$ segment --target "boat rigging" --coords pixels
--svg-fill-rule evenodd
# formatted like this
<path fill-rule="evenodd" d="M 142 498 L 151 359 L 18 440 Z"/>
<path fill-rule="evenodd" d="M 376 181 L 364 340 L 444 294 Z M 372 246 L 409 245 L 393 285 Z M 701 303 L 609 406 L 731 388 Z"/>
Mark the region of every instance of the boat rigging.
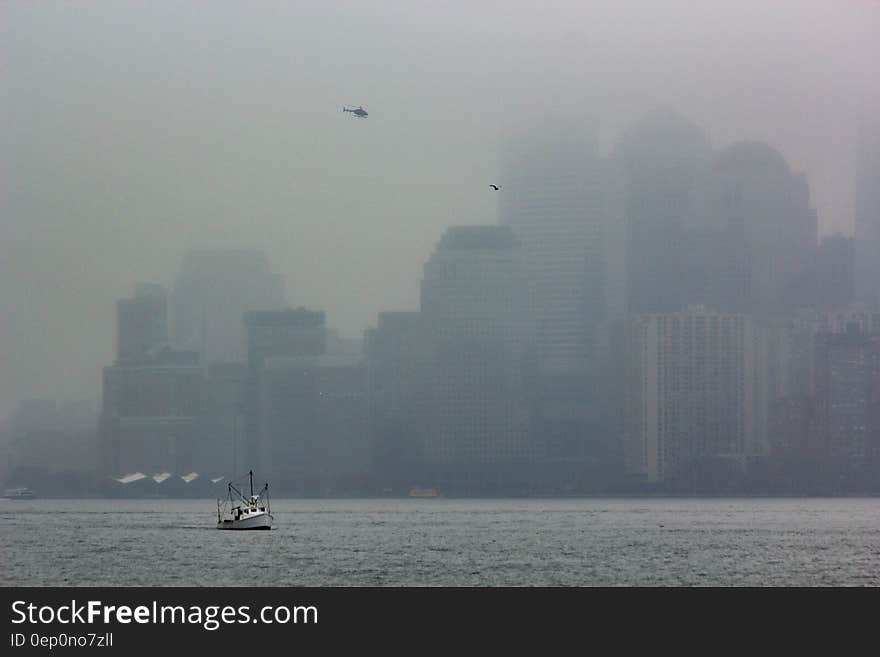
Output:
<path fill-rule="evenodd" d="M 265 483 L 263 489 L 255 496 L 253 485 L 253 472 L 249 471 L 248 475 L 250 487 L 250 494 L 246 497 L 237 485 L 244 481 L 243 477 L 228 483 L 228 495 L 226 499 L 217 499 L 217 529 L 252 530 L 266 530 L 271 529 L 271 524 L 274 519 L 271 513 L 268 495 L 268 483 Z"/>

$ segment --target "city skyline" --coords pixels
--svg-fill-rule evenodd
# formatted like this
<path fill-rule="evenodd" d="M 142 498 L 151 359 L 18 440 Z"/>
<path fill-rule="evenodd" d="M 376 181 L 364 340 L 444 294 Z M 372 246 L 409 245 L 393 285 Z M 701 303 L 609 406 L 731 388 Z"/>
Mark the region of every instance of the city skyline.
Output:
<path fill-rule="evenodd" d="M 511 180 L 517 189 L 501 203 L 501 216 L 514 224 L 519 239 L 524 239 L 524 263 L 529 262 L 523 289 L 529 288 L 531 320 L 546 328 L 548 319 L 561 311 L 577 321 L 569 321 L 568 335 L 577 336 L 580 324 L 598 326 L 603 322 L 627 317 L 626 306 L 629 298 L 629 316 L 635 318 L 639 311 L 638 297 L 626 275 L 620 280 L 608 275 L 610 264 L 623 269 L 634 259 L 647 266 L 648 281 L 653 275 L 650 258 L 638 257 L 640 247 L 617 230 L 616 224 L 628 225 L 627 230 L 652 230 L 653 215 L 648 215 L 646 227 L 641 227 L 623 198 L 637 199 L 638 207 L 658 207 L 665 204 L 663 187 L 641 186 L 637 182 L 645 177 L 644 168 L 677 166 L 673 153 L 678 149 L 693 150 L 686 140 L 675 140 L 698 129 L 686 123 L 686 118 L 666 112 L 647 114 L 633 126 L 630 134 L 622 136 L 624 154 L 618 153 L 599 159 L 589 142 L 573 143 L 583 147 L 584 162 L 557 181 L 553 179 L 554 172 L 566 174 L 559 162 L 575 163 L 578 155 L 564 139 L 566 124 L 543 124 L 533 133 L 520 135 L 508 147 L 507 175 L 501 177 L 509 189 Z M 168 291 L 170 311 L 166 309 L 165 288 L 160 283 L 135 283 L 133 300 L 117 300 L 116 364 L 135 362 L 162 346 L 194 350 L 204 373 L 214 363 L 244 363 L 246 356 L 244 308 L 265 312 L 290 306 L 283 301 L 283 281 L 271 272 L 273 268 L 262 251 L 254 249 L 194 249 L 184 254 L 174 282 Z M 697 234 L 719 220 L 714 213 L 741 215 L 740 197 L 743 193 L 761 199 L 758 210 L 749 202 L 749 212 L 759 212 L 755 219 L 759 231 L 753 238 L 752 255 L 768 249 L 771 261 L 779 260 L 765 234 L 790 245 L 799 244 L 788 255 L 786 261 L 803 261 L 805 257 L 815 257 L 817 269 L 808 283 L 816 297 L 802 297 L 802 306 L 819 308 L 824 303 L 830 304 L 825 310 L 838 310 L 843 300 L 853 300 L 852 289 L 847 293 L 846 272 L 853 278 L 849 288 L 854 288 L 855 252 L 837 247 L 836 256 L 829 246 L 846 239 L 837 234 L 817 239 L 814 210 L 809 207 L 810 190 L 802 175 L 790 171 L 784 160 L 772 146 L 751 141 L 745 141 L 715 152 L 697 147 L 698 156 L 693 174 L 696 212 L 684 211 L 679 213 L 684 221 L 679 241 L 690 232 Z M 699 290 L 698 302 L 708 304 L 710 309 L 746 310 L 761 315 L 775 308 L 777 313 L 783 309 L 778 300 L 742 306 L 743 297 L 738 304 L 710 285 Z M 549 366 L 548 373 L 569 360 L 574 370 L 586 372 L 599 365 L 597 360 L 584 370 L 582 358 L 599 347 L 594 327 L 583 333 L 585 353 L 573 351 Z M 788 277 L 769 278 L 760 266 L 754 274 L 735 269 L 734 283 L 745 274 L 746 285 L 753 276 L 757 290 L 785 289 L 799 270 L 792 270 Z M 785 224 L 789 219 L 784 212 L 777 217 L 781 207 L 772 200 L 774 196 L 800 199 L 801 223 L 807 222 L 806 238 L 799 237 L 804 228 Z M 585 243 L 569 239 L 566 248 L 576 247 L 560 260 L 554 241 L 581 226 L 591 235 Z M 207 357 L 199 345 L 217 332 L 226 336 L 225 351 L 215 351 L 213 358 Z M 586 303 L 583 317 L 572 316 L 553 288 L 561 282 L 564 298 L 579 299 Z M 579 251 L 586 267 L 580 274 L 578 264 L 569 275 L 559 265 L 577 259 Z M 454 235 L 469 228 L 465 226 L 447 228 L 437 244 L 438 249 Z M 162 300 L 158 310 L 138 311 L 137 298 L 155 306 L 157 298 Z M 548 231 L 542 246 L 527 257 L 536 236 L 543 231 Z M 490 227 L 505 228 L 504 221 L 500 224 L 470 226 L 479 235 Z M 691 249 L 705 249 L 710 242 L 685 240 Z M 686 294 L 669 306 L 668 310 L 685 309 Z M 535 337 L 538 354 L 544 353 L 542 334 L 539 330 Z M 402 311 L 393 307 L 376 311 L 377 322 L 384 313 Z M 597 195 L 596 184 L 601 185 L 601 199 L 598 204 L 590 198 Z M 639 200 L 646 193 L 661 195 L 647 202 Z M 510 164 L 526 169 L 510 176 Z M 425 276 L 434 256 L 429 254 L 425 261 Z M 791 197 L 789 177 L 793 176 L 795 195 Z M 661 282 L 656 291 L 662 292 L 670 286 Z M 574 405 L 583 407 L 584 399 L 573 399 Z M 262 295 L 262 303 L 253 297 L 254 291 Z M 760 205 L 774 209 L 770 213 L 760 210 Z M 788 271 L 777 263 L 770 269 Z M 612 306 L 619 306 L 617 312 L 607 312 Z M 180 331 L 184 319 L 189 329 Z M 623 303 L 614 303 L 623 292 Z M 549 184 L 549 191 L 542 188 L 542 182 Z M 547 305 L 544 296 L 557 306 Z M 192 339 L 180 339 L 184 335 L 193 335 Z M 557 214 L 563 222 L 555 225 Z M 581 277 L 589 283 L 582 288 Z M 231 343 L 228 336 L 239 335 Z M 576 193 L 567 195 L 566 187 Z M 421 278 L 423 293 L 426 280 Z M 782 221 L 777 229 L 773 222 Z M 213 309 L 208 313 L 206 303 Z"/>
<path fill-rule="evenodd" d="M 474 14 L 458 4 L 331 7 L 244 8 L 238 3 L 212 3 L 210 12 L 185 12 L 173 4 L 92 3 L 88 8 L 12 1 L 4 4 L 0 101 L 8 111 L 0 129 L 4 239 L 0 248 L 0 299 L 7 312 L 0 327 L 0 416 L 8 416 L 18 400 L 35 396 L 74 397 L 99 386 L 98 368 L 111 356 L 112 304 L 141 280 L 172 286 L 171 273 L 189 248 L 242 247 L 262 249 L 283 280 L 292 306 L 323 307 L 330 323 L 351 338 L 374 324 L 379 310 L 417 307 L 417 275 L 432 245 L 449 225 L 496 223 L 496 198 L 486 186 L 498 177 L 497 147 L 502 136 L 533 117 L 559 116 L 595 126 L 600 155 L 609 154 L 621 132 L 653 107 L 671 107 L 705 129 L 717 151 L 744 138 L 764 141 L 780 151 L 793 170 L 807 173 L 822 233 L 853 233 L 855 146 L 858 119 L 880 105 L 871 63 L 880 59 L 876 5 L 781 2 L 770 12 L 763 3 L 645 3 L 621 8 L 615 3 L 557 3 L 538 13 L 531 6 L 510 1 Z M 371 116 L 361 122 L 341 112 L 343 104 L 365 105 Z"/>

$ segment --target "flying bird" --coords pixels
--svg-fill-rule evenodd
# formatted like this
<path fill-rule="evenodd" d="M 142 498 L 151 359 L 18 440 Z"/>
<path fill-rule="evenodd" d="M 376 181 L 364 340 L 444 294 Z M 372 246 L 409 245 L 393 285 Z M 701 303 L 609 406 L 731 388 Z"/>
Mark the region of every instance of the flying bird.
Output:
<path fill-rule="evenodd" d="M 500 186 L 493 184 L 488 185 L 496 191 L 500 190 Z"/>

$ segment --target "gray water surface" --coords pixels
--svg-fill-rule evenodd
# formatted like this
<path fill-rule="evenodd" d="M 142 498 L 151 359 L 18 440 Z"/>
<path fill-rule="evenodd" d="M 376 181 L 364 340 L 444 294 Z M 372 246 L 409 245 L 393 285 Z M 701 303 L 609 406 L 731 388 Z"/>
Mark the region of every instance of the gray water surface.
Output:
<path fill-rule="evenodd" d="M 367 586 L 696 585 L 747 586 L 880 585 L 880 499 L 567 499 L 489 500 L 436 499 L 272 500 L 276 528 L 269 532 L 226 532 L 217 530 L 215 500 L 0 500 L 0 586 L 145 586 Z"/>

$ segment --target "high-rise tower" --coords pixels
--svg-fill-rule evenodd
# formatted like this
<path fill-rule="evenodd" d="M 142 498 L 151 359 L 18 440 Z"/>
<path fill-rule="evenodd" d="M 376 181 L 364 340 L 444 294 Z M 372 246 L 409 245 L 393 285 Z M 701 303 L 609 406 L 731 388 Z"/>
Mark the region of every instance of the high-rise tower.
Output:
<path fill-rule="evenodd" d="M 525 284 L 521 247 L 509 227 L 490 226 L 459 226 L 448 229 L 425 265 L 421 289 L 421 311 L 430 330 L 433 370 L 434 404 L 432 425 L 426 451 L 427 460 L 454 477 L 478 470 L 530 459 L 533 455 L 528 442 L 528 414 L 523 392 L 522 361 L 530 333 L 523 292 Z"/>
<path fill-rule="evenodd" d="M 603 246 L 603 225 L 604 215 L 603 184 L 608 171 L 599 157 L 594 137 L 574 124 L 561 122 L 539 125 L 507 138 L 502 159 L 502 187 L 500 200 L 500 222 L 510 227 L 522 245 L 528 283 L 529 310 L 536 329 L 538 365 L 541 372 L 582 372 L 588 369 L 593 353 L 596 324 L 604 318 L 606 273 Z"/>
<path fill-rule="evenodd" d="M 856 295 L 859 300 L 868 304 L 871 309 L 880 308 L 880 120 L 872 123 L 865 122 L 860 129 L 857 150 L 857 156 L 855 214 L 855 269 Z"/>

